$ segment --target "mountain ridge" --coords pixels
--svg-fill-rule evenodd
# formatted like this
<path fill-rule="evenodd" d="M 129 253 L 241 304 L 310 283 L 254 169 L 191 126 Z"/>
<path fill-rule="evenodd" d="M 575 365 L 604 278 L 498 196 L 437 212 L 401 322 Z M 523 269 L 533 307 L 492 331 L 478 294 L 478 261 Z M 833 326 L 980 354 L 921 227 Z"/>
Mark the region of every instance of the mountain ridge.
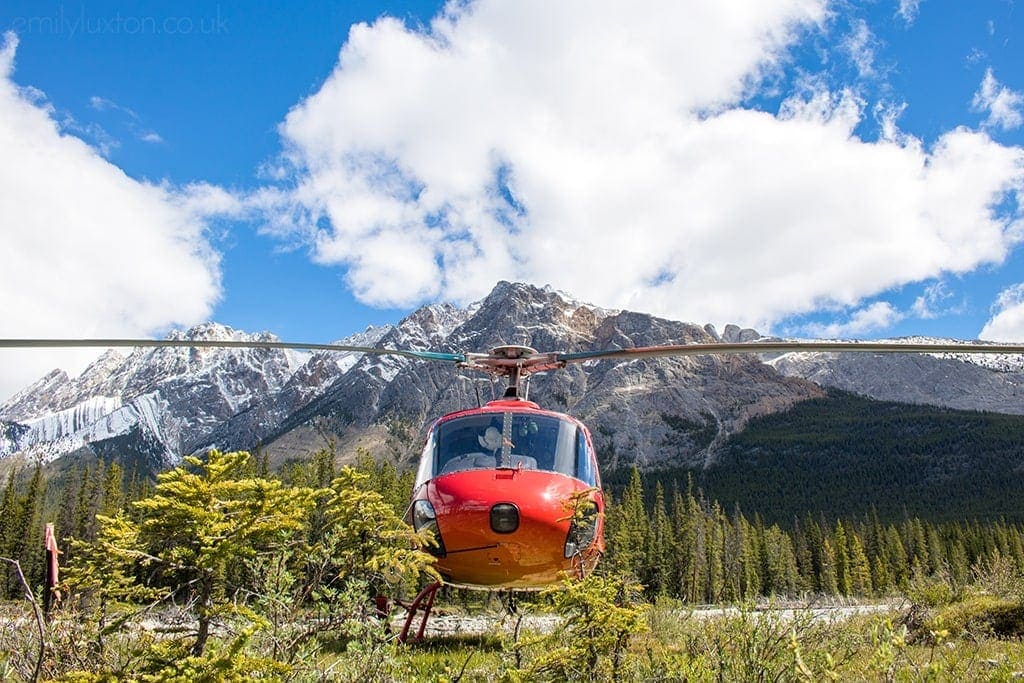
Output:
<path fill-rule="evenodd" d="M 49 461 L 75 453 L 109 453 L 120 448 L 153 471 L 176 463 L 181 455 L 210 449 L 261 449 L 279 463 L 332 444 L 350 450 L 361 445 L 377 455 L 407 462 L 415 456 L 415 440 L 438 415 L 476 403 L 476 394 L 487 381 L 465 375 L 456 368 L 399 357 L 325 352 L 298 354 L 279 350 L 159 348 L 105 353 L 75 379 L 56 369 L 0 405 L 0 457 L 26 453 Z M 590 425 L 604 466 L 619 467 L 635 463 L 648 467 L 712 465 L 723 444 L 752 419 L 782 411 L 802 401 L 821 397 L 830 386 L 891 400 L 893 382 L 913 388 L 898 395 L 905 400 L 944 405 L 951 400 L 1005 412 L 1024 413 L 1022 374 L 1013 368 L 985 369 L 967 359 L 892 356 L 894 364 L 880 366 L 874 356 L 844 360 L 856 354 L 785 354 L 777 357 L 723 356 L 592 362 L 533 377 L 530 390 L 549 408 L 573 413 Z M 346 345 L 442 351 L 478 351 L 509 343 L 567 352 L 671 344 L 757 340 L 758 331 L 727 325 L 720 335 L 712 326 L 672 321 L 637 312 L 599 308 L 552 289 L 500 281 L 486 298 L 462 309 L 445 303 L 421 307 L 394 325 L 371 328 L 339 341 Z M 245 333 L 214 322 L 171 333 L 177 339 L 277 340 L 269 332 Z M 924 387 L 909 380 L 926 364 Z"/>

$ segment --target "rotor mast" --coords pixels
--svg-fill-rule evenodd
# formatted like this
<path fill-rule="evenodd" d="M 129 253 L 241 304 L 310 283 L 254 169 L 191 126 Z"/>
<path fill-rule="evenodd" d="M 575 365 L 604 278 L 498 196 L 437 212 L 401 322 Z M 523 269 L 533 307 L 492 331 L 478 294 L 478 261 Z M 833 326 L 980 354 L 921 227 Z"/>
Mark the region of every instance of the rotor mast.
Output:
<path fill-rule="evenodd" d="M 488 354 L 466 354 L 466 361 L 459 365 L 468 369 L 481 371 L 507 378 L 506 388 L 503 397 L 507 399 L 518 399 L 523 397 L 522 384 L 525 378 L 531 374 L 565 367 L 565 363 L 558 360 L 555 353 L 539 353 L 531 347 L 516 345 L 506 345 L 493 348 Z"/>

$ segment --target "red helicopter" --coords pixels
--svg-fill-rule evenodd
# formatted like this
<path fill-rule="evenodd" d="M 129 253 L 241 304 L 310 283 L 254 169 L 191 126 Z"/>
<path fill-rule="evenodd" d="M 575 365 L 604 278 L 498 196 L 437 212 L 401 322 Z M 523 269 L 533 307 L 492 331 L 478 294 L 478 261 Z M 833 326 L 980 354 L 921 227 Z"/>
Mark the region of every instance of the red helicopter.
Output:
<path fill-rule="evenodd" d="M 770 354 L 796 351 L 882 353 L 1024 353 L 1024 344 L 765 341 L 675 345 L 571 353 L 539 352 L 524 346 L 500 346 L 487 353 L 454 353 L 337 345 L 260 341 L 99 339 L 0 339 L 0 348 L 135 347 L 272 348 L 391 355 L 451 363 L 467 369 L 508 378 L 503 398 L 440 417 L 429 427 L 406 517 L 416 530 L 432 529 L 436 539 L 437 568 L 447 585 L 484 590 L 538 590 L 554 584 L 568 574 L 585 575 L 595 568 L 604 550 L 603 527 L 604 497 L 592 438 L 584 424 L 569 415 L 544 410 L 525 396 L 522 381 L 531 374 L 561 369 L 572 363 L 713 354 Z M 405 640 L 416 610 L 424 608 L 420 639 L 439 584 L 431 584 L 413 602 L 400 639 Z"/>

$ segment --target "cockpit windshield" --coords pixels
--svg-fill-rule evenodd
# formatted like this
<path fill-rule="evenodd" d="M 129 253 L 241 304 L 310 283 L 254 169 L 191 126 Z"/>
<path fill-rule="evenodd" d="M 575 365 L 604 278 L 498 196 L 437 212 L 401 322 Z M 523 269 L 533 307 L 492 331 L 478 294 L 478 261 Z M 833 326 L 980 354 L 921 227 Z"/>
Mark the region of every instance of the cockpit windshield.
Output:
<path fill-rule="evenodd" d="M 470 415 L 450 420 L 439 425 L 436 431 L 433 446 L 432 470 L 435 476 L 470 469 L 503 467 L 552 471 L 575 477 L 591 472 L 586 447 L 586 441 L 575 423 L 552 416 L 506 412 Z M 588 461 L 581 466 L 580 460 Z"/>

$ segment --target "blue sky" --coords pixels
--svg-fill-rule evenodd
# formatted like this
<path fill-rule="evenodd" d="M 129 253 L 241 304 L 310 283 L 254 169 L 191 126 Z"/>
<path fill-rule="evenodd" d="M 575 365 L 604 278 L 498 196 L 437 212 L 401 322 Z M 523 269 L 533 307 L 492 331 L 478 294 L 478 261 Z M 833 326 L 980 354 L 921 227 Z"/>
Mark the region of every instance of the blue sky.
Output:
<path fill-rule="evenodd" d="M 1024 224 L 1018 198 L 1024 182 L 1024 57 L 1021 9 L 1009 0 L 835 2 L 788 0 L 739 3 L 727 13 L 715 2 L 669 3 L 625 11 L 611 3 L 460 3 L 441 16 L 441 2 L 317 3 L 301 8 L 286 2 L 85 3 L 7 1 L 1 7 L 3 98 L 0 108 L 0 241 L 19 264 L 0 279 L 7 310 L 0 336 L 146 336 L 209 319 L 249 331 L 268 330 L 288 340 L 328 341 L 401 316 L 423 302 L 478 300 L 500 278 L 550 285 L 602 306 L 625 307 L 698 322 L 739 323 L 790 335 L 873 337 L 918 334 L 1024 340 Z M 1 396 L 56 364 L 46 359 L 23 362 L 0 379 Z"/>

